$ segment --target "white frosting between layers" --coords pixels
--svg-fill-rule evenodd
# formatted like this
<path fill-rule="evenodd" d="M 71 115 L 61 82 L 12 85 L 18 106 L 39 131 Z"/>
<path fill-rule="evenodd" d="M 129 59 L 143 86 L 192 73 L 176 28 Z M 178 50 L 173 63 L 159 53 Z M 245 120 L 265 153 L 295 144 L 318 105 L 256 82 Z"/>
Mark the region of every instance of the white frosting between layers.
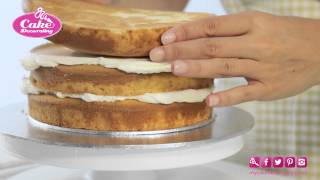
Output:
<path fill-rule="evenodd" d="M 137 100 L 143 102 L 155 104 L 171 104 L 177 102 L 185 102 L 190 103 L 201 102 L 212 92 L 211 88 L 200 89 L 194 90 L 196 89 L 190 89 L 179 91 L 166 92 L 160 93 L 146 93 L 142 95 L 134 96 L 113 96 L 97 95 L 89 93 L 75 94 L 66 93 L 58 92 L 53 92 L 49 91 L 33 86 L 31 82 L 27 79 L 25 79 L 23 85 L 23 92 L 26 94 L 33 94 L 48 93 L 56 95 L 59 98 L 67 98 L 65 97 L 81 99 L 87 102 L 112 102 L 126 100 Z"/>
<path fill-rule="evenodd" d="M 34 70 L 40 67 L 55 67 L 59 65 L 59 64 L 64 65 L 99 65 L 103 66 L 107 68 L 115 68 L 123 71 L 129 73 L 146 74 L 166 72 L 171 72 L 171 65 L 168 63 L 160 63 L 152 62 L 145 60 L 138 60 L 133 58 L 129 59 L 129 58 L 124 59 L 107 57 L 109 58 L 101 57 L 87 57 L 65 56 L 46 55 L 31 53 L 30 55 L 22 59 L 22 63 L 23 67 L 27 70 Z"/>

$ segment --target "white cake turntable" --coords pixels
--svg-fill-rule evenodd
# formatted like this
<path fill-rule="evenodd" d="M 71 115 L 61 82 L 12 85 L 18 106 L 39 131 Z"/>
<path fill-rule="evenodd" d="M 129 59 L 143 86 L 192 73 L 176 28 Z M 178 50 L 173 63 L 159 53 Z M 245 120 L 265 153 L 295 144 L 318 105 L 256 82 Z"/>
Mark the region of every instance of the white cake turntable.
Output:
<path fill-rule="evenodd" d="M 26 114 L 27 110 L 25 103 L 9 105 L 0 109 L 1 122 L 0 131 L 0 148 L 15 156 L 40 164 L 80 170 L 87 171 L 86 176 L 81 176 L 85 179 L 129 179 L 156 179 L 158 175 L 153 171 L 158 170 L 178 168 L 199 165 L 223 159 L 232 155 L 239 151 L 243 145 L 243 140 L 242 136 L 252 128 L 254 124 L 253 117 L 248 113 L 240 109 L 232 107 L 215 109 L 215 115 L 214 122 L 200 125 L 193 129 L 184 129 L 184 131 L 160 132 L 155 133 L 149 132 L 144 134 L 134 133 L 126 133 L 106 132 L 102 133 L 89 131 L 89 133 L 82 131 L 67 131 L 30 120 Z M 52 178 L 60 173 L 54 173 Z"/>

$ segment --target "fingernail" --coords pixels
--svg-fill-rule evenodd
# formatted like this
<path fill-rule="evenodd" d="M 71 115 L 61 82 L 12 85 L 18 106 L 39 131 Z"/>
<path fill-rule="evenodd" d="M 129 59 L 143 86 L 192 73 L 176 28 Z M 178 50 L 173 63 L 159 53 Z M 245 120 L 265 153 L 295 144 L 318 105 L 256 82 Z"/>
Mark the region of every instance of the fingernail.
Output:
<path fill-rule="evenodd" d="M 167 32 L 163 34 L 161 38 L 162 43 L 165 44 L 173 43 L 175 41 L 176 37 L 174 33 L 172 32 Z"/>
<path fill-rule="evenodd" d="M 164 60 L 164 58 L 165 54 L 163 49 L 161 48 L 156 48 L 150 51 L 150 59 L 153 61 L 160 61 Z"/>
<path fill-rule="evenodd" d="M 173 62 L 172 66 L 173 72 L 173 73 L 178 74 L 182 74 L 187 72 L 188 68 L 187 64 L 184 62 L 180 60 Z"/>
<path fill-rule="evenodd" d="M 219 103 L 219 98 L 217 96 L 213 95 L 212 95 L 208 97 L 207 102 L 208 106 L 212 107 L 213 106 L 217 106 Z"/>

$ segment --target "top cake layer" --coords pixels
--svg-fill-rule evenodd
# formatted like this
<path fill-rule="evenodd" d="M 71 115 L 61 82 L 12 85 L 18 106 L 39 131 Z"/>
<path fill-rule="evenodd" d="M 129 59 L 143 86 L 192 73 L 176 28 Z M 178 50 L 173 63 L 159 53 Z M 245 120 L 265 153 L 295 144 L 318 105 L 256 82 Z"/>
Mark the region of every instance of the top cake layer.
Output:
<path fill-rule="evenodd" d="M 137 57 L 146 56 L 151 49 L 160 45 L 160 37 L 162 33 L 171 27 L 177 24 L 209 16 L 207 14 L 174 12 L 147 10 L 124 8 L 117 8 L 110 6 L 105 6 L 73 0 L 25 0 L 24 7 L 25 11 L 33 11 L 40 7 L 44 8 L 45 11 L 58 17 L 62 22 L 63 26 L 62 31 L 48 39 L 52 41 L 80 51 L 95 54 L 132 57 L 137 56 Z"/>

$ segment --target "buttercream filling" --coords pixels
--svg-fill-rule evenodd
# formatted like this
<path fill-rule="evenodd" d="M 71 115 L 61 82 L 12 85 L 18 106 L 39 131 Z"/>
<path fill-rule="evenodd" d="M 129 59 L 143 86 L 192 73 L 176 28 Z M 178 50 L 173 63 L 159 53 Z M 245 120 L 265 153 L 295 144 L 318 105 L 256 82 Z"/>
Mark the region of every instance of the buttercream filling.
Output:
<path fill-rule="evenodd" d="M 52 94 L 59 98 L 73 98 L 80 99 L 87 102 L 111 102 L 127 100 L 135 100 L 147 103 L 158 104 L 165 104 L 180 103 L 184 102 L 189 103 L 201 102 L 212 92 L 212 88 L 196 89 L 189 89 L 185 90 L 168 92 L 156 93 L 146 93 L 141 95 L 133 96 L 113 96 L 99 95 L 88 93 L 82 93 L 78 94 L 66 93 L 55 91 L 50 91 L 36 87 L 31 83 L 29 79 L 24 79 L 23 83 L 23 87 L 22 89 L 25 94 Z"/>
<path fill-rule="evenodd" d="M 48 45 L 39 46 L 39 47 L 35 49 L 27 56 L 22 59 L 22 63 L 23 67 L 27 70 L 34 70 L 40 67 L 55 67 L 59 65 L 99 65 L 108 68 L 114 68 L 129 73 L 144 74 L 148 74 L 166 72 L 171 72 L 171 63 L 162 63 L 152 62 L 146 58 L 122 58 L 104 57 L 100 57 L 92 56 L 85 54 L 80 54 L 68 48 L 57 45 L 48 44 Z"/>

